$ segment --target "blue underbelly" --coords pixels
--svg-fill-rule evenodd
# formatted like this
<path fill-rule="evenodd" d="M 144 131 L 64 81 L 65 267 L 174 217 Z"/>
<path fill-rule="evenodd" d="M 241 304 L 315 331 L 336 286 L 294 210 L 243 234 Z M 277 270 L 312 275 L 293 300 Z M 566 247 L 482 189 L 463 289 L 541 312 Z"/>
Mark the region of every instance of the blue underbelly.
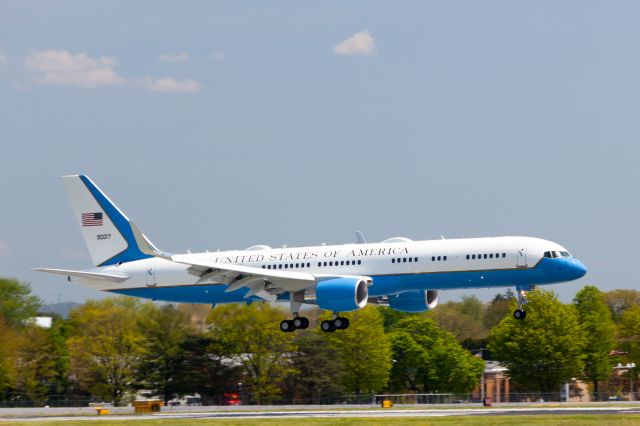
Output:
<path fill-rule="evenodd" d="M 518 285 L 538 285 L 566 281 L 573 278 L 566 275 L 563 270 L 553 267 L 551 263 L 541 262 L 535 267 L 526 269 L 514 269 L 414 274 L 390 275 L 372 275 L 373 283 L 369 288 L 369 296 L 382 296 L 409 290 L 439 290 L 496 287 L 506 287 Z M 254 296 L 246 299 L 244 297 L 249 290 L 244 288 L 231 292 L 225 293 L 227 286 L 219 284 L 208 285 L 159 287 L 152 287 L 116 290 L 110 290 L 114 293 L 157 300 L 184 303 L 199 303 L 210 304 L 248 302 L 262 300 Z M 279 297 L 279 300 L 289 300 L 288 292 Z"/>
<path fill-rule="evenodd" d="M 496 287 L 508 287 L 517 285 L 546 284 L 557 281 L 551 280 L 547 272 L 537 269 L 510 269 L 508 270 L 474 271 L 419 274 L 373 276 L 373 283 L 369 288 L 369 295 L 374 296 L 381 296 L 408 290 L 439 290 Z"/>

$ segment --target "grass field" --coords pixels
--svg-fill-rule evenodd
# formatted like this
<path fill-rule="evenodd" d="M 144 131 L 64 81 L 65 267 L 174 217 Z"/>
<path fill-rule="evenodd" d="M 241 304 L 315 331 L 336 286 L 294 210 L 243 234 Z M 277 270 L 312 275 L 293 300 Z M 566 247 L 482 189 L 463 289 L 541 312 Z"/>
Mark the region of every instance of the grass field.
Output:
<path fill-rule="evenodd" d="M 540 415 L 538 416 L 462 416 L 442 418 L 408 418 L 404 417 L 386 418 L 340 418 L 306 419 L 295 418 L 291 419 L 199 419 L 123 420 L 112 419 L 96 421 L 95 426 L 120 426 L 124 425 L 143 426 L 178 425 L 189 425 L 194 424 L 200 426 L 210 425 L 229 426 L 299 426 L 322 426 L 326 425 L 349 426 L 416 426 L 420 425 L 433 426 L 465 426 L 480 425 L 503 426 L 553 425 L 566 426 L 635 426 L 640 425 L 640 415 Z M 31 421 L 27 422 L 0 422 L 0 426 L 11 425 L 86 426 L 87 421 Z"/>

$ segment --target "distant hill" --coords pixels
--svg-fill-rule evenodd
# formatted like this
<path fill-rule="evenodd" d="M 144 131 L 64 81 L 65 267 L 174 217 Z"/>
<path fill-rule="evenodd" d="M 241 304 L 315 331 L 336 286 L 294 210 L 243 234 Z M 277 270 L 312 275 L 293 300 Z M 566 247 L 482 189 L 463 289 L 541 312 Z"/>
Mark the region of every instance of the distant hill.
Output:
<path fill-rule="evenodd" d="M 60 302 L 62 303 L 47 304 L 42 306 L 42 308 L 38 311 L 41 313 L 54 313 L 59 315 L 64 318 L 67 318 L 71 309 L 72 309 L 82 305 L 76 302 Z"/>

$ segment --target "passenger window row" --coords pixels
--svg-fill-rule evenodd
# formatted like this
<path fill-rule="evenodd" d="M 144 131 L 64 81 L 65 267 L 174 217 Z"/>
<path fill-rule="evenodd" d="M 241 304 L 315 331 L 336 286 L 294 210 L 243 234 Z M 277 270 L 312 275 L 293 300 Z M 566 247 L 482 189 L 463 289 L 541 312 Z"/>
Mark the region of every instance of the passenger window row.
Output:
<path fill-rule="evenodd" d="M 262 269 L 286 269 L 301 268 L 310 267 L 310 263 L 294 263 L 296 264 L 290 263 L 292 264 L 282 264 L 266 265 L 262 265 Z"/>
<path fill-rule="evenodd" d="M 311 263 L 291 263 L 289 264 L 276 264 L 262 265 L 262 269 L 286 269 L 303 268 L 307 268 L 311 267 Z M 363 264 L 361 260 L 350 260 L 344 261 L 332 261 L 318 262 L 318 267 L 336 266 L 353 265 L 359 265 Z"/>
<path fill-rule="evenodd" d="M 431 260 L 434 261 L 445 261 L 447 260 L 447 256 L 432 256 Z"/>
<path fill-rule="evenodd" d="M 418 258 L 416 257 L 410 257 L 408 258 L 392 258 L 391 261 L 393 263 L 399 263 L 414 262 L 418 262 Z"/>
<path fill-rule="evenodd" d="M 353 265 L 361 265 L 362 261 L 360 260 L 351 260 L 343 261 L 345 260 L 341 261 L 318 262 L 318 267 L 336 266 Z"/>
<path fill-rule="evenodd" d="M 477 260 L 484 259 L 492 259 L 496 258 L 497 259 L 501 257 L 506 259 L 506 253 L 495 253 L 495 256 L 492 252 L 488 254 L 478 254 L 466 255 L 466 259 L 469 260 L 474 260 L 479 259 Z"/>

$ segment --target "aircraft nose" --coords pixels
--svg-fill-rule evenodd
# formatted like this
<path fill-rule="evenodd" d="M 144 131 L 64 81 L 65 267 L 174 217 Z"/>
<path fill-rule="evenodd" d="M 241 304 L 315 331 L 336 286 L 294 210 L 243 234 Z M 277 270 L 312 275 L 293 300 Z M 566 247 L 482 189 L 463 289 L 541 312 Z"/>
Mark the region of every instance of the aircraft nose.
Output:
<path fill-rule="evenodd" d="M 570 267 L 575 276 L 574 280 L 582 277 L 587 273 L 587 269 L 585 265 L 580 261 L 576 259 L 574 259 Z"/>

